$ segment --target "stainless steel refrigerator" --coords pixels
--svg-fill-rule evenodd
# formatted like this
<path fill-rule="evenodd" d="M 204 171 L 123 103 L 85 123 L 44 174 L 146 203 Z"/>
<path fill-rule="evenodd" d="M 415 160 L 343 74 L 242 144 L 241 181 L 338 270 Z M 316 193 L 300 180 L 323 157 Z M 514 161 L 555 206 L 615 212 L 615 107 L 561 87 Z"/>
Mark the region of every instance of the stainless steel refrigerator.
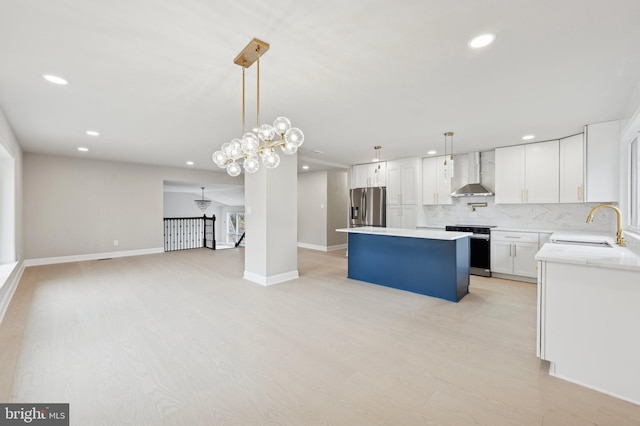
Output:
<path fill-rule="evenodd" d="M 357 188 L 351 189 L 350 196 L 350 227 L 373 226 L 386 227 L 386 187 L 369 187 L 365 188 Z"/>

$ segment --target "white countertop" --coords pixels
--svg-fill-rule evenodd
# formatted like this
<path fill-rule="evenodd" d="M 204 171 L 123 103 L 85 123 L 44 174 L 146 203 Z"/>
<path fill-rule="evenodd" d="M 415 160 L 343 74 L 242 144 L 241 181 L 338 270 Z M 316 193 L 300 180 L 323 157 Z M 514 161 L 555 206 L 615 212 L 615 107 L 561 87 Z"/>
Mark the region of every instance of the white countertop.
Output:
<path fill-rule="evenodd" d="M 387 228 L 383 227 L 358 227 L 354 228 L 348 228 L 336 229 L 337 232 L 356 233 L 391 236 L 416 238 L 442 240 L 446 240 L 450 241 L 471 236 L 473 233 L 436 230 L 424 229 Z"/>
<path fill-rule="evenodd" d="M 568 244 L 546 243 L 538 252 L 535 257 L 536 260 L 543 261 L 584 265 L 627 270 L 640 271 L 640 256 L 627 248 L 615 245 L 615 238 L 611 236 L 605 236 L 595 233 L 591 234 L 574 232 L 557 232 L 552 235 L 551 239 L 571 239 L 575 241 L 580 241 L 602 239 L 612 243 L 613 247 L 588 246 L 577 244 Z"/>
<path fill-rule="evenodd" d="M 546 229 L 529 229 L 525 228 L 507 227 L 498 226 L 493 228 L 492 227 L 491 231 L 496 231 L 517 232 L 522 232 L 543 233 L 548 233 L 546 234 L 557 232 L 557 231 Z"/>

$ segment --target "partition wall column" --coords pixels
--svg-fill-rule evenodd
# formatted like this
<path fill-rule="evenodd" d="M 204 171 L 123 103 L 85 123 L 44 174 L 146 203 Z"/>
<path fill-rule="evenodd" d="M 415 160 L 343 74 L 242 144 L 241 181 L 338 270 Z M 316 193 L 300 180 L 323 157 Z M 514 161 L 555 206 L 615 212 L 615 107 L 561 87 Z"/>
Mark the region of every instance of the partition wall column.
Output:
<path fill-rule="evenodd" d="M 265 286 L 298 278 L 297 255 L 297 156 L 280 155 L 281 163 L 275 170 L 262 167 L 255 173 L 245 173 L 245 225 L 246 233 L 244 278 Z"/>

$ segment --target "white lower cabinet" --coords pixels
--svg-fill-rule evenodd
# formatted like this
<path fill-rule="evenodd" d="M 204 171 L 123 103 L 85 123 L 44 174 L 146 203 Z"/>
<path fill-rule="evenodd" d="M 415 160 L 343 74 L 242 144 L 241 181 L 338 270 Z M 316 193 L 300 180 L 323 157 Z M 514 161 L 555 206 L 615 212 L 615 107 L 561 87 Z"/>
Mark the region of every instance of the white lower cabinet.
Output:
<path fill-rule="evenodd" d="M 417 211 L 416 206 L 410 205 L 387 205 L 387 215 L 386 222 L 388 228 L 400 228 L 415 229 L 417 226 Z"/>
<path fill-rule="evenodd" d="M 549 374 L 625 400 L 640 405 L 640 341 L 637 337 L 637 326 L 640 321 L 638 306 L 640 302 L 640 270 L 619 269 L 613 265 L 606 267 L 548 261 L 541 261 L 538 284 L 537 353 L 540 358 L 550 362 Z"/>
<path fill-rule="evenodd" d="M 537 263 L 535 259 L 535 255 L 539 248 L 539 234 L 536 232 L 521 232 L 491 231 L 491 269 L 492 273 L 511 275 L 533 279 L 537 278 Z"/>

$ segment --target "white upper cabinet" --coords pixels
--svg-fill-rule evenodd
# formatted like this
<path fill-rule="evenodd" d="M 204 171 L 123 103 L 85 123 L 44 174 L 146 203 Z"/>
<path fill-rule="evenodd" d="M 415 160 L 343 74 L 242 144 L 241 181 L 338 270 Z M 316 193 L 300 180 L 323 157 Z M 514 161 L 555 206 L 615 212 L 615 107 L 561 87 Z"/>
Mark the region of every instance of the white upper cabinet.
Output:
<path fill-rule="evenodd" d="M 584 180 L 584 136 L 583 133 L 566 138 L 560 139 L 560 182 L 559 180 L 560 188 L 560 203 L 577 203 L 585 201 Z"/>
<path fill-rule="evenodd" d="M 525 169 L 525 147 L 523 145 L 495 149 L 495 203 L 524 203 Z"/>
<path fill-rule="evenodd" d="M 552 141 L 530 144 L 526 145 L 525 153 L 526 157 L 525 170 L 525 202 L 530 203 L 559 203 L 559 141 Z"/>
<path fill-rule="evenodd" d="M 352 168 L 351 188 L 373 187 L 384 186 L 386 185 L 386 162 L 379 162 L 375 163 L 371 163 L 367 164 L 355 165 Z"/>
<path fill-rule="evenodd" d="M 559 203 L 559 140 L 550 141 L 495 149 L 495 153 L 496 203 Z"/>
<path fill-rule="evenodd" d="M 387 204 L 418 204 L 418 176 L 420 176 L 420 168 L 421 164 L 418 158 L 407 158 L 409 159 L 396 160 L 387 162 Z"/>
<path fill-rule="evenodd" d="M 425 205 L 452 204 L 451 189 L 451 181 L 450 177 L 446 176 L 444 164 L 445 156 L 429 157 L 422 159 L 422 203 Z"/>
<path fill-rule="evenodd" d="M 620 122 L 615 121 L 585 125 L 586 145 L 586 187 L 585 202 L 619 202 L 619 156 Z"/>

